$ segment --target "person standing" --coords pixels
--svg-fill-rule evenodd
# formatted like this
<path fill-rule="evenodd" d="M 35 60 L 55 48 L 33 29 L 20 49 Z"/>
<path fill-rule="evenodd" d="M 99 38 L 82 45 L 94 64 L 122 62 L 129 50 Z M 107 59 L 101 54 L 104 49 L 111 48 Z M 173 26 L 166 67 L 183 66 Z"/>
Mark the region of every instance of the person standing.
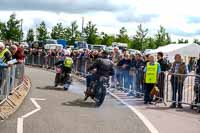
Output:
<path fill-rule="evenodd" d="M 158 85 L 159 91 L 159 96 L 162 100 L 164 97 L 164 93 L 165 79 L 165 72 L 166 72 L 168 68 L 168 64 L 167 63 L 163 58 L 164 54 L 162 52 L 158 52 L 157 54 L 157 58 L 159 65 L 160 63 L 161 71 L 159 75 Z"/>
<path fill-rule="evenodd" d="M 150 93 L 157 83 L 158 82 L 158 78 L 159 74 L 161 71 L 160 64 L 156 62 L 155 63 L 154 57 L 153 55 L 149 55 L 149 63 L 148 61 L 144 70 L 145 75 L 144 73 L 145 87 L 144 105 L 145 104 L 149 104 L 147 103 L 151 104 L 152 99 L 150 95 Z"/>
<path fill-rule="evenodd" d="M 25 57 L 23 49 L 20 47 L 15 46 L 17 45 L 11 45 L 10 50 L 12 54 L 12 59 L 16 59 L 19 64 L 20 64 L 24 63 L 24 59 Z"/>
<path fill-rule="evenodd" d="M 129 74 L 130 81 L 129 86 L 131 86 L 129 93 L 128 92 L 127 96 L 135 96 L 136 82 L 136 67 L 135 69 L 136 64 L 135 55 L 131 55 L 130 60 L 131 60 Z"/>
<path fill-rule="evenodd" d="M 200 72 L 200 55 L 199 53 L 199 58 L 196 63 L 196 74 L 198 74 L 199 76 Z"/>
<path fill-rule="evenodd" d="M 114 86 L 112 87 L 116 88 L 119 82 L 117 76 L 119 72 L 118 64 L 120 60 L 119 57 L 120 59 L 120 55 L 119 48 L 117 47 L 115 47 L 113 52 L 112 59 L 112 60 L 114 64 L 114 71 L 115 71 L 113 76 L 112 77 L 112 85 L 110 86 Z"/>
<path fill-rule="evenodd" d="M 200 103 L 200 75 L 199 77 L 200 73 L 200 55 L 199 53 L 199 58 L 196 63 L 196 67 L 195 74 L 196 72 L 195 81 L 194 90 L 195 94 L 195 98 L 192 104 L 196 104 Z"/>
<path fill-rule="evenodd" d="M 178 93 L 178 103 L 177 107 L 179 108 L 183 108 L 181 102 L 182 102 L 183 88 L 184 81 L 186 77 L 186 74 L 189 74 L 188 69 L 185 63 L 183 62 L 182 61 L 181 55 L 180 54 L 176 54 L 175 57 L 175 61 L 172 65 L 172 67 L 170 71 L 172 74 L 171 78 L 170 82 L 171 80 L 172 90 L 172 105 L 171 103 L 170 108 L 176 108 L 177 100 L 177 91 Z"/>
<path fill-rule="evenodd" d="M 136 97 L 141 97 L 141 93 L 145 92 L 144 91 L 143 78 L 144 80 L 143 75 L 144 75 L 143 71 L 145 66 L 145 62 L 143 60 L 141 55 L 140 54 L 136 54 L 136 60 L 135 64 L 136 72 Z"/>
<path fill-rule="evenodd" d="M 0 60 L 4 63 L 6 63 L 12 59 L 12 56 L 10 51 L 6 48 L 4 44 L 0 42 Z"/>
<path fill-rule="evenodd" d="M 130 56 L 131 55 L 127 54 L 123 56 L 125 57 L 119 62 L 122 64 L 118 64 L 121 66 L 122 80 L 121 78 L 122 82 L 123 90 L 126 92 L 128 92 L 130 85 L 129 87 L 130 83 L 130 79 L 129 74 L 131 59 L 130 61 Z"/>

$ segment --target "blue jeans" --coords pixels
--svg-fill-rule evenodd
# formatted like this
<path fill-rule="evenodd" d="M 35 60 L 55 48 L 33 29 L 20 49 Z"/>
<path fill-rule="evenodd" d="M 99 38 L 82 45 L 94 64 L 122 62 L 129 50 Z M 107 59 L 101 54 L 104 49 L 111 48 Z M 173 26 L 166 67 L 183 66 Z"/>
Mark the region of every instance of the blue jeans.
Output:
<path fill-rule="evenodd" d="M 123 86 L 123 82 L 122 71 L 119 69 L 117 69 L 116 73 L 116 77 L 118 84 L 119 82 L 120 87 Z"/>
<path fill-rule="evenodd" d="M 89 87 L 90 87 L 91 83 L 91 82 L 96 80 L 96 76 L 91 74 L 87 76 L 86 77 L 86 86 Z"/>
<path fill-rule="evenodd" d="M 136 87 L 136 75 L 135 74 L 133 75 L 129 75 L 129 82 L 130 80 L 129 84 L 131 87 L 132 91 L 135 91 Z"/>
<path fill-rule="evenodd" d="M 178 93 L 178 102 L 180 103 L 182 101 L 183 89 L 183 82 L 178 82 L 178 77 L 175 77 L 171 79 L 172 89 L 172 100 L 175 104 L 177 97 L 177 91 Z"/>
<path fill-rule="evenodd" d="M 143 77 L 143 71 L 141 70 L 137 70 L 136 73 L 136 92 L 143 93 L 144 91 L 143 79 L 144 75 Z"/>
<path fill-rule="evenodd" d="M 124 89 L 129 89 L 130 81 L 129 70 L 127 69 L 128 70 L 124 69 L 126 70 L 122 70 L 122 81 L 124 81 L 123 83 L 124 87 L 123 85 Z"/>

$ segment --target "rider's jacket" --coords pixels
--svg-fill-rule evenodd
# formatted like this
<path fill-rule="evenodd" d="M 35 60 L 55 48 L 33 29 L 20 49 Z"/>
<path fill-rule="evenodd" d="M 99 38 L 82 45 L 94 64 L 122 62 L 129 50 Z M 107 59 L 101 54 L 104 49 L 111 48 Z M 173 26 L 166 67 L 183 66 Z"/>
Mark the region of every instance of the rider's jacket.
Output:
<path fill-rule="evenodd" d="M 101 76 L 112 76 L 114 74 L 113 63 L 111 60 L 104 58 L 99 58 L 95 60 L 93 64 L 88 70 L 97 69 L 96 75 Z"/>
<path fill-rule="evenodd" d="M 71 73 L 73 65 L 73 61 L 71 57 L 64 57 L 66 58 L 62 59 L 55 63 L 56 66 L 61 65 L 63 72 L 67 73 Z"/>
<path fill-rule="evenodd" d="M 67 56 L 64 60 L 64 67 L 72 68 L 73 64 L 73 62 L 72 58 L 68 57 Z"/>

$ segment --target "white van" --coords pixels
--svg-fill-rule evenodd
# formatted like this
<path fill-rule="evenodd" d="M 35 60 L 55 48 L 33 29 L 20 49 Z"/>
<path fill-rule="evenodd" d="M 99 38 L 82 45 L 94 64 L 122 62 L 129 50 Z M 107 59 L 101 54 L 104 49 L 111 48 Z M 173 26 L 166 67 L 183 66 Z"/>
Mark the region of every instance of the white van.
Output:
<path fill-rule="evenodd" d="M 43 47 L 48 50 L 51 49 L 58 49 L 62 50 L 63 49 L 63 45 L 59 44 L 47 44 Z"/>
<path fill-rule="evenodd" d="M 134 49 L 128 49 L 129 53 L 133 55 L 137 54 L 141 54 L 142 53 L 138 50 Z"/>
<path fill-rule="evenodd" d="M 117 47 L 121 50 L 128 47 L 128 44 L 127 43 L 123 43 L 113 42 L 112 45 L 112 47 Z"/>
<path fill-rule="evenodd" d="M 92 50 L 102 50 L 100 49 L 105 50 L 106 48 L 106 46 L 104 45 L 92 45 Z"/>

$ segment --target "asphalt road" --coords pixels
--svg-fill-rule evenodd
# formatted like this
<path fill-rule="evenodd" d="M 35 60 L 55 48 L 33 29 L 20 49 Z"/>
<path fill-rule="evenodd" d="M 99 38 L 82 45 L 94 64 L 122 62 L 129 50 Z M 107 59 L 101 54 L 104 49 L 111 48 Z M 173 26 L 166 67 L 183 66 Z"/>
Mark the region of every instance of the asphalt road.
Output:
<path fill-rule="evenodd" d="M 69 91 L 65 91 L 61 88 L 57 88 L 53 87 L 53 83 L 55 74 L 47 71 L 41 70 L 34 68 L 26 68 L 26 73 L 31 79 L 32 83 L 32 87 L 27 97 L 22 105 L 19 110 L 8 119 L 4 121 L 0 122 L 0 133 L 17 133 L 17 118 L 22 116 L 35 109 L 35 107 L 29 98 L 43 98 L 47 100 L 43 101 L 37 101 L 40 106 L 41 106 L 41 110 L 30 116 L 24 119 L 23 133 L 147 133 L 149 132 L 142 122 L 133 112 L 123 105 L 115 100 L 111 96 L 107 95 L 104 104 L 99 108 L 95 108 L 92 100 L 88 100 L 87 102 L 82 102 L 83 96 L 83 91 L 85 87 L 81 83 L 74 79 Z"/>

